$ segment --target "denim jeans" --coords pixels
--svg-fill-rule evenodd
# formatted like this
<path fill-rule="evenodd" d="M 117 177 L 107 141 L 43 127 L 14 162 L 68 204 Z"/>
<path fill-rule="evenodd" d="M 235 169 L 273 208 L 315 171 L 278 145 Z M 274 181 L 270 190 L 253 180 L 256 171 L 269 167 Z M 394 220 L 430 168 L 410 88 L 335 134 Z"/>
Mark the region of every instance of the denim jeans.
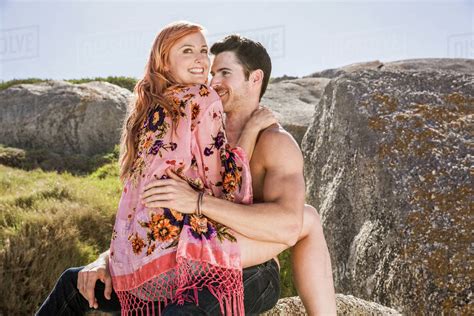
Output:
<path fill-rule="evenodd" d="M 264 263 L 243 269 L 244 297 L 245 315 L 257 315 L 271 309 L 278 301 L 280 294 L 280 279 L 278 266 L 274 258 Z M 89 307 L 88 301 L 79 292 L 77 288 L 78 273 L 84 267 L 74 267 L 66 270 L 62 273 L 55 286 L 35 315 L 39 316 L 64 315 L 84 315 L 87 311 L 96 310 Z M 205 288 L 198 292 L 198 300 L 199 306 L 186 301 L 184 305 L 170 304 L 165 308 L 161 308 L 162 312 L 162 316 L 185 316 L 198 315 L 215 316 L 222 315 L 218 300 Z M 120 304 L 115 292 L 113 290 L 110 301 L 104 297 L 104 285 L 101 281 L 97 281 L 95 289 L 95 294 L 98 304 L 98 310 L 111 313 L 115 315 L 120 315 Z"/>

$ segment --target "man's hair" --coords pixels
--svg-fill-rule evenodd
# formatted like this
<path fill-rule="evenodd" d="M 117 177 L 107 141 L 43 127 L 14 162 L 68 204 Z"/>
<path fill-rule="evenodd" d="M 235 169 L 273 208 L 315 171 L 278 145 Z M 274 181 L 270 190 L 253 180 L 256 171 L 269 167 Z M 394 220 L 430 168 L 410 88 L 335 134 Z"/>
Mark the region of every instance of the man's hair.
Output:
<path fill-rule="evenodd" d="M 226 37 L 220 41 L 213 44 L 210 49 L 211 53 L 214 55 L 224 52 L 234 52 L 238 61 L 243 67 L 246 80 L 248 80 L 251 72 L 260 68 L 263 71 L 264 75 L 262 82 L 261 90 L 259 99 L 261 99 L 265 92 L 268 84 L 271 72 L 271 60 L 266 50 L 260 42 L 256 42 L 248 38 L 235 34 Z"/>

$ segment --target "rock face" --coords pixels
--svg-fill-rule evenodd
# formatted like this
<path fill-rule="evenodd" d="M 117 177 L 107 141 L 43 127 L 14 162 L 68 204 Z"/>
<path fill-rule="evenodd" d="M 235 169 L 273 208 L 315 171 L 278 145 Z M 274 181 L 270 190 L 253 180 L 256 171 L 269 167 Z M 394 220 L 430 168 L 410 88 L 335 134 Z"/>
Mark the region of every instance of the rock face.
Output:
<path fill-rule="evenodd" d="M 401 315 L 398 311 L 373 302 L 369 302 L 359 298 L 350 295 L 336 294 L 337 315 L 341 316 L 345 315 L 349 316 L 358 315 Z M 262 316 L 285 316 L 289 315 L 294 316 L 303 316 L 308 315 L 299 297 L 287 297 L 279 300 L 276 306 L 271 310 L 259 315 Z"/>
<path fill-rule="evenodd" d="M 311 121 L 315 107 L 319 102 L 325 87 L 330 80 L 326 78 L 304 78 L 298 79 L 283 80 L 269 85 L 261 103 L 266 106 L 270 107 L 277 115 L 282 126 L 294 137 L 298 144 L 301 144 L 301 141 Z"/>
<path fill-rule="evenodd" d="M 425 67 L 423 71 L 400 71 L 402 63 L 390 65 L 394 70 L 359 70 L 344 73 L 330 82 L 315 112 L 312 123 L 304 137 L 302 147 L 304 153 L 308 203 L 314 205 L 320 213 L 332 260 L 336 291 L 394 307 L 408 314 L 473 313 L 472 305 L 467 305 L 472 298 L 472 252 L 473 170 L 474 70 L 474 62 L 463 63 L 465 73 L 454 71 L 432 71 Z"/>
<path fill-rule="evenodd" d="M 380 69 L 385 70 L 416 71 L 416 72 L 423 71 L 437 71 L 450 72 L 463 73 L 473 75 L 474 73 L 474 59 L 460 59 L 438 58 L 428 58 L 426 59 L 412 59 L 389 62 L 385 63 Z"/>
<path fill-rule="evenodd" d="M 373 302 L 369 302 L 351 295 L 336 294 L 337 315 L 341 316 L 348 315 L 346 316 L 361 315 L 402 315 L 396 310 Z M 262 316 L 285 316 L 289 315 L 294 316 L 303 316 L 308 315 L 298 295 L 293 297 L 287 297 L 280 299 L 276 305 L 271 310 L 259 315 Z"/>
<path fill-rule="evenodd" d="M 91 155 L 110 151 L 120 141 L 120 129 L 126 113 L 127 105 L 132 95 L 128 90 L 106 82 L 93 82 L 81 84 L 73 84 L 63 81 L 51 81 L 37 84 L 22 84 L 13 86 L 0 92 L 0 142 L 8 146 L 26 148 L 48 148 L 57 153 Z"/>
<path fill-rule="evenodd" d="M 314 73 L 308 77 L 318 78 L 322 77 L 323 78 L 329 78 L 333 79 L 343 74 L 363 70 L 368 70 L 370 69 L 375 70 L 380 69 L 385 65 L 378 60 L 373 61 L 365 62 L 350 64 L 342 67 L 331 69 L 329 69 Z"/>
<path fill-rule="evenodd" d="M 438 71 L 453 72 L 469 74 L 474 74 L 474 59 L 464 59 L 456 58 L 458 59 L 442 58 L 423 58 L 421 59 L 409 59 L 382 63 L 381 61 L 377 60 L 373 61 L 356 63 L 337 68 L 324 70 L 319 72 L 316 72 L 307 77 L 314 78 L 330 78 L 332 79 L 344 74 L 364 70 L 389 70 L 412 71 Z"/>

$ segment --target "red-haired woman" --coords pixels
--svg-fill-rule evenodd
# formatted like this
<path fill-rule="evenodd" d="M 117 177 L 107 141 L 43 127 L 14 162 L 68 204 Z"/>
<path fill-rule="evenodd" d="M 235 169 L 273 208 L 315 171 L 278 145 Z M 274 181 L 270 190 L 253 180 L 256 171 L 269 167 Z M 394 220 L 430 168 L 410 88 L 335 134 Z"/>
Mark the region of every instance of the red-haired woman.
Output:
<path fill-rule="evenodd" d="M 92 307 L 107 311 L 121 310 L 122 315 L 134 314 L 161 315 L 162 310 L 171 304 L 198 303 L 198 292 L 204 289 L 218 300 L 220 306 L 214 313 L 244 315 L 244 293 L 240 249 L 231 229 L 200 214 L 200 202 L 205 194 L 240 203 L 252 203 L 252 187 L 248 160 L 252 153 L 258 131 L 274 123 L 276 119 L 267 111 L 261 111 L 248 122 L 237 147 L 231 148 L 227 142 L 223 124 L 223 108 L 218 94 L 207 85 L 209 66 L 208 48 L 200 25 L 186 22 L 177 22 L 169 25 L 160 31 L 153 44 L 143 78 L 135 86 L 135 99 L 127 114 L 122 131 L 120 157 L 120 178 L 124 183 L 111 240 L 108 263 L 113 285 L 112 299 L 107 300 L 90 292 L 87 277 L 83 277 L 78 290 L 69 288 L 82 268 L 73 268 L 65 271 L 49 296 L 40 308 L 37 315 L 83 314 Z M 196 190 L 196 207 L 192 209 L 151 208 L 144 205 L 140 197 L 148 183 L 157 179 L 166 179 L 175 176 L 185 180 Z M 87 301 L 80 293 L 94 301 Z"/>

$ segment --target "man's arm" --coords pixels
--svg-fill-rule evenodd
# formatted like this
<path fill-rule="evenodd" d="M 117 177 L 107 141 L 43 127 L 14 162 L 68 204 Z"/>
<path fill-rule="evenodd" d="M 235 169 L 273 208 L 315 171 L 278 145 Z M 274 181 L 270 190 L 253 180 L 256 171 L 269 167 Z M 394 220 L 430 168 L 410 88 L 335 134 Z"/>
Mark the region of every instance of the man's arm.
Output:
<path fill-rule="evenodd" d="M 292 246 L 297 242 L 302 226 L 305 195 L 305 186 L 303 174 L 303 158 L 301 152 L 293 138 L 284 131 L 273 128 L 264 131 L 261 136 L 255 154 L 261 158 L 266 172 L 263 187 L 263 199 L 266 203 L 259 203 L 250 205 L 238 204 L 211 196 L 205 195 L 202 206 L 203 214 L 212 219 L 233 229 L 249 238 L 258 240 L 282 243 Z"/>

